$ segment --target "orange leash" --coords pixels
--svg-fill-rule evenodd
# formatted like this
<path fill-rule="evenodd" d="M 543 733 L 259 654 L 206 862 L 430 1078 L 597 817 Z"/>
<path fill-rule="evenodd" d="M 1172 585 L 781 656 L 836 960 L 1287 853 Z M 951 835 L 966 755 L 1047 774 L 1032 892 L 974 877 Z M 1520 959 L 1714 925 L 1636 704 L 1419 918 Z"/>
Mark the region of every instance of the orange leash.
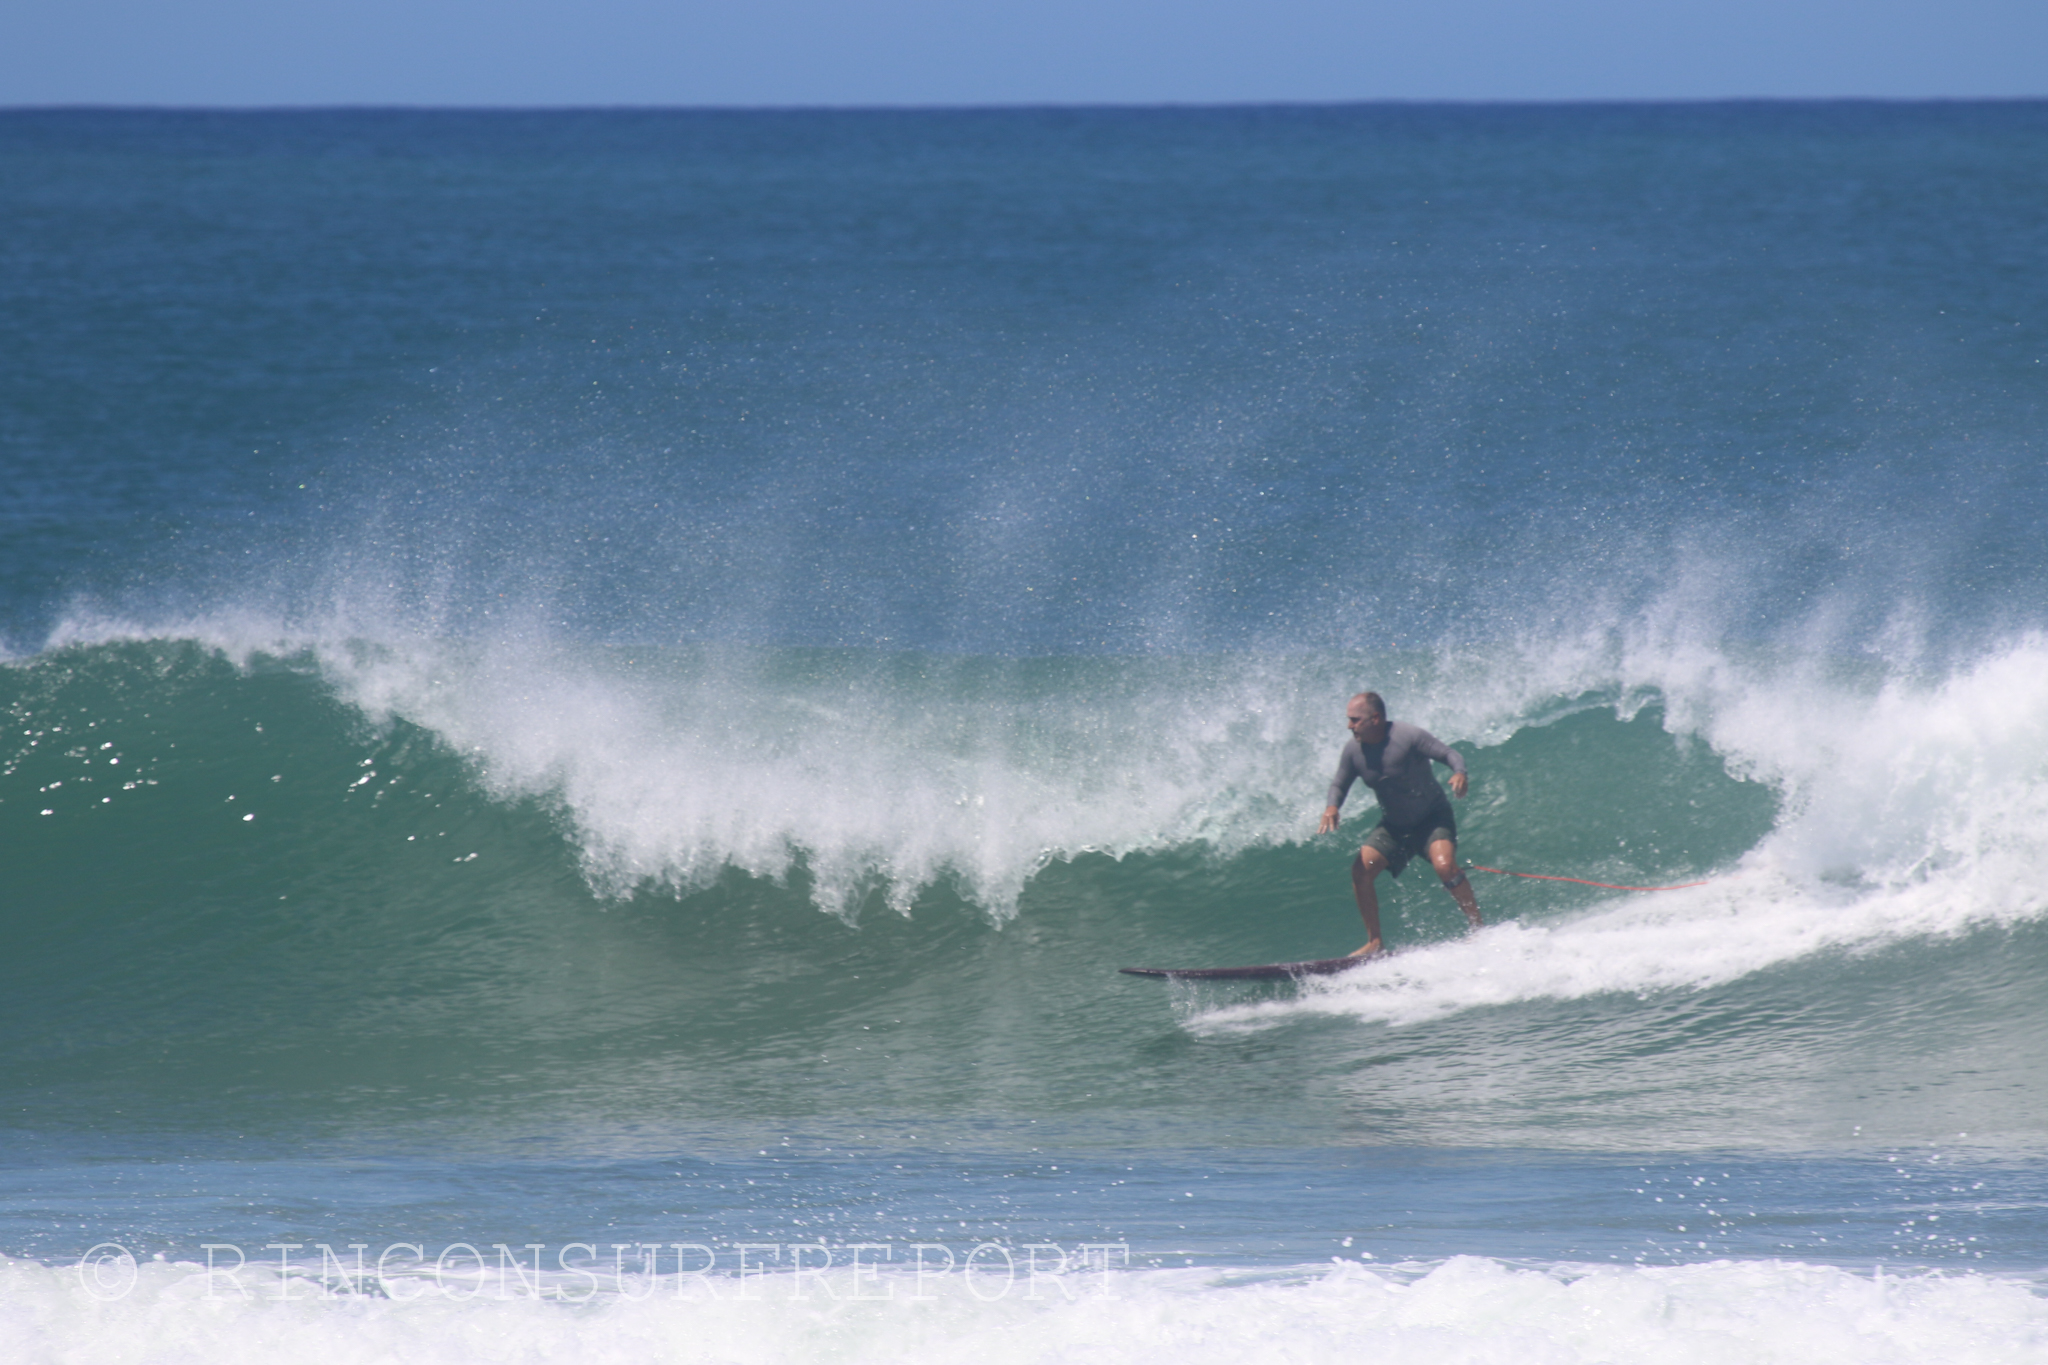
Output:
<path fill-rule="evenodd" d="M 1513 871 L 1473 864 L 1470 869 L 1523 878 L 1566 882 L 1604 889 L 1637 892 L 1665 891 L 1697 887 L 1710 884 L 1706 881 L 1667 886 L 1650 887 L 1640 886 L 1626 886 L 1596 882 L 1577 878 Z"/>

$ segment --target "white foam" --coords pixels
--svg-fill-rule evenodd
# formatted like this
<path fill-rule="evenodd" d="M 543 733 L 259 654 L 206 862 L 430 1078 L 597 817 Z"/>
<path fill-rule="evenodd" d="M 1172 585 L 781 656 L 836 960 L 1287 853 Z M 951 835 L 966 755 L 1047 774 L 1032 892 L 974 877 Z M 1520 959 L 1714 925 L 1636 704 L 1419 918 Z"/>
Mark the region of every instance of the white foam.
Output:
<path fill-rule="evenodd" d="M 1947 677 L 1856 686 L 1821 676 L 1811 663 L 1788 668 L 1701 655 L 1665 656 L 1653 675 L 1640 657 L 1622 668 L 1622 686 L 1666 698 L 1672 728 L 1691 727 L 1737 770 L 1770 782 L 1781 792 L 1785 809 L 1772 833 L 1738 863 L 1697 888 L 1618 897 L 1589 890 L 1602 905 L 1549 922 L 1496 925 L 1466 939 L 1399 955 L 1373 971 L 1312 983 L 1296 998 L 1218 1009 L 1197 1017 L 1197 1028 L 1255 1025 L 1304 1013 L 1338 1013 L 1399 1025 L 1512 1002 L 1708 988 L 1810 955 L 1832 951 L 1859 952 L 2048 916 L 2048 643 L 2031 635 Z"/>
<path fill-rule="evenodd" d="M 580 1298 L 587 1283 L 489 1285 L 469 1298 L 431 1291 L 407 1298 L 319 1297 L 316 1286 L 245 1268 L 233 1290 L 195 1265 L 146 1261 L 123 1296 L 81 1281 L 74 1268 L 0 1258 L 0 1355 L 33 1365 L 216 1365 L 294 1359 L 365 1365 L 543 1361 L 622 1362 L 1031 1362 L 1061 1360 L 1235 1365 L 1244 1360 L 1530 1365 L 1649 1360 L 1668 1365 L 1795 1361 L 1802 1365 L 2023 1365 L 2048 1353 L 2048 1303 L 2029 1282 L 1981 1273 L 1891 1275 L 1768 1260 L 1657 1267 L 1559 1265 L 1533 1268 L 1459 1256 L 1437 1264 L 1376 1268 L 1353 1262 L 1275 1271 L 1137 1270 L 1037 1282 L 1034 1297 L 1017 1284 L 903 1277 L 756 1279 L 749 1285 L 650 1280 L 579 1303 L 551 1301 L 558 1288 Z"/>
<path fill-rule="evenodd" d="M 1268 1023 L 1305 1014 L 1338 1014 L 1397 1025 L 1413 1024 L 1465 1010 L 1524 1002 L 1711 988 L 1790 961 L 1829 951 L 1868 951 L 1907 939 L 1934 937 L 2043 914 L 2043 897 L 2028 884 L 1980 862 L 1949 876 L 1855 892 L 1791 876 L 1766 853 L 1704 887 L 1640 896 L 1554 922 L 1496 924 L 1463 939 L 1397 954 L 1368 971 L 1306 981 L 1300 995 L 1208 1010 L 1192 1021 L 1197 1028 L 1226 1028 Z"/>
<path fill-rule="evenodd" d="M 946 878 L 999 918 L 1012 914 L 1025 881 L 1049 860 L 1095 850 L 1116 854 L 1200 842 L 1224 853 L 1312 832 L 1335 710 L 1306 738 L 1301 680 L 1274 680 L 1240 662 L 1107 662 L 1071 687 L 1043 683 L 1029 665 L 926 657 L 907 669 L 898 657 L 559 645 L 537 626 L 472 640 L 352 633 L 348 623 L 286 630 L 250 616 L 145 628 L 122 622 L 73 622 L 54 645 L 169 634 L 195 638 L 244 660 L 258 653 L 312 657 L 343 698 L 377 722 L 397 718 L 428 728 L 472 763 L 485 787 L 500 797 L 539 796 L 557 805 L 572 828 L 595 888 L 617 895 L 642 882 L 700 887 L 728 866 L 782 878 L 801 855 L 823 907 L 850 914 L 870 892 L 905 911 L 920 890 Z M 1341 697 L 1342 687 L 1315 677 L 1307 686 Z"/>

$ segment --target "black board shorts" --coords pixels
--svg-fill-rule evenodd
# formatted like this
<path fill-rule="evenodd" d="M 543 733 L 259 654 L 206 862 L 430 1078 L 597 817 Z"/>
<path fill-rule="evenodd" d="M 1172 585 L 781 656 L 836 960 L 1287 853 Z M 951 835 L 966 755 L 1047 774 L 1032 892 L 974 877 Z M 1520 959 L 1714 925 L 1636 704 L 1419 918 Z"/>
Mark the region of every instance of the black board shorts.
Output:
<path fill-rule="evenodd" d="M 1428 846 L 1439 840 L 1456 841 L 1457 833 L 1454 815 L 1447 801 L 1439 801 L 1415 824 L 1407 826 L 1391 826 L 1383 822 L 1372 829 L 1365 837 L 1364 843 L 1382 853 L 1386 857 L 1390 874 L 1398 877 L 1412 857 L 1425 856 Z"/>

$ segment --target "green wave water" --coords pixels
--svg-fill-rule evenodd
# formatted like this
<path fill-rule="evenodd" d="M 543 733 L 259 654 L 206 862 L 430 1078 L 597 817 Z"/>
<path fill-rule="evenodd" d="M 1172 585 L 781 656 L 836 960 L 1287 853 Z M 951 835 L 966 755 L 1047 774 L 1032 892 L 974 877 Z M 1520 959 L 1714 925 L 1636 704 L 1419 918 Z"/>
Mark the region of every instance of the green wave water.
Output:
<path fill-rule="evenodd" d="M 195 641 L 147 640 L 66 647 L 0 672 L 11 736 L 0 796 L 11 867 L 5 1094 L 31 1125 L 292 1131 L 492 1134 L 665 1126 L 743 1141 L 797 1122 L 929 1137 L 1030 1118 L 1101 1144 L 1364 1144 L 1586 1148 L 1858 1145 L 1964 1132 L 2026 1147 L 2042 1116 L 2022 1085 L 2043 1009 L 2031 985 L 2048 941 L 2041 916 L 1913 919 L 1878 884 L 1791 883 L 1757 864 L 1787 817 L 1784 790 L 1743 776 L 1655 699 L 1550 698 L 1466 749 L 1478 780 L 1461 813 L 1463 855 L 1478 864 L 1633 885 L 1708 881 L 1699 889 L 1640 895 L 1474 873 L 1493 929 L 1465 941 L 1452 904 L 1427 878 L 1405 877 L 1388 897 L 1394 960 L 1333 984 L 1193 989 L 1119 977 L 1117 965 L 1216 965 L 1336 954 L 1360 936 L 1343 869 L 1364 813 L 1336 837 L 1311 837 L 1323 765 L 1300 771 L 1294 792 L 1249 790 L 1118 844 L 1034 851 L 1013 904 L 987 903 L 941 858 L 928 882 L 892 889 L 884 847 L 845 901 L 822 898 L 801 831 L 822 785 L 902 790 L 912 774 L 795 768 L 778 794 L 797 811 L 780 866 L 747 871 L 750 835 L 716 868 L 654 867 L 632 884 L 590 849 L 610 838 L 563 780 L 508 786 L 507 761 L 394 712 L 372 715 L 341 698 L 365 685 L 315 653 L 234 660 Z M 1120 809 L 1123 793 L 1092 791 L 1088 758 L 1031 728 L 1026 673 L 1055 694 L 1114 665 L 929 662 L 951 699 L 975 666 L 1017 710 L 1004 742 L 1027 752 L 1079 822 Z M 772 674 L 798 692 L 851 676 L 891 679 L 910 711 L 935 705 L 915 660 L 772 653 L 749 660 L 755 681 Z M 1099 745 L 1151 743 L 1138 709 L 1092 722 Z M 667 659 L 670 686 L 702 685 L 703 658 Z M 1161 681 L 1126 672 L 1126 704 Z M 905 762 L 901 747 L 865 754 L 876 765 Z M 859 761 L 820 737 L 812 752 Z"/>

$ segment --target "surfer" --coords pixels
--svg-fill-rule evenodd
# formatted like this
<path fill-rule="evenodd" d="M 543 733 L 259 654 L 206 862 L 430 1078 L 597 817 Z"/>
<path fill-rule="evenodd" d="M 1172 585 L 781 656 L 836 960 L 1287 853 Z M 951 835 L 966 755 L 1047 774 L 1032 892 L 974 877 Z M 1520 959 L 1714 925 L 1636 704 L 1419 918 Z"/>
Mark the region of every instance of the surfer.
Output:
<path fill-rule="evenodd" d="M 1383 869 L 1398 877 L 1412 856 L 1424 853 L 1474 929 L 1483 923 L 1474 893 L 1456 859 L 1456 827 L 1452 809 L 1431 768 L 1432 760 L 1449 766 L 1451 794 L 1463 799 L 1469 786 L 1463 757 L 1417 725 L 1388 722 L 1384 699 L 1370 691 L 1357 694 L 1347 704 L 1346 723 L 1353 737 L 1343 749 L 1317 833 L 1329 833 L 1338 828 L 1340 808 L 1354 780 L 1361 780 L 1376 794 L 1382 821 L 1369 833 L 1350 867 L 1354 893 L 1369 939 L 1352 957 L 1369 956 L 1383 950 L 1374 880 Z"/>

